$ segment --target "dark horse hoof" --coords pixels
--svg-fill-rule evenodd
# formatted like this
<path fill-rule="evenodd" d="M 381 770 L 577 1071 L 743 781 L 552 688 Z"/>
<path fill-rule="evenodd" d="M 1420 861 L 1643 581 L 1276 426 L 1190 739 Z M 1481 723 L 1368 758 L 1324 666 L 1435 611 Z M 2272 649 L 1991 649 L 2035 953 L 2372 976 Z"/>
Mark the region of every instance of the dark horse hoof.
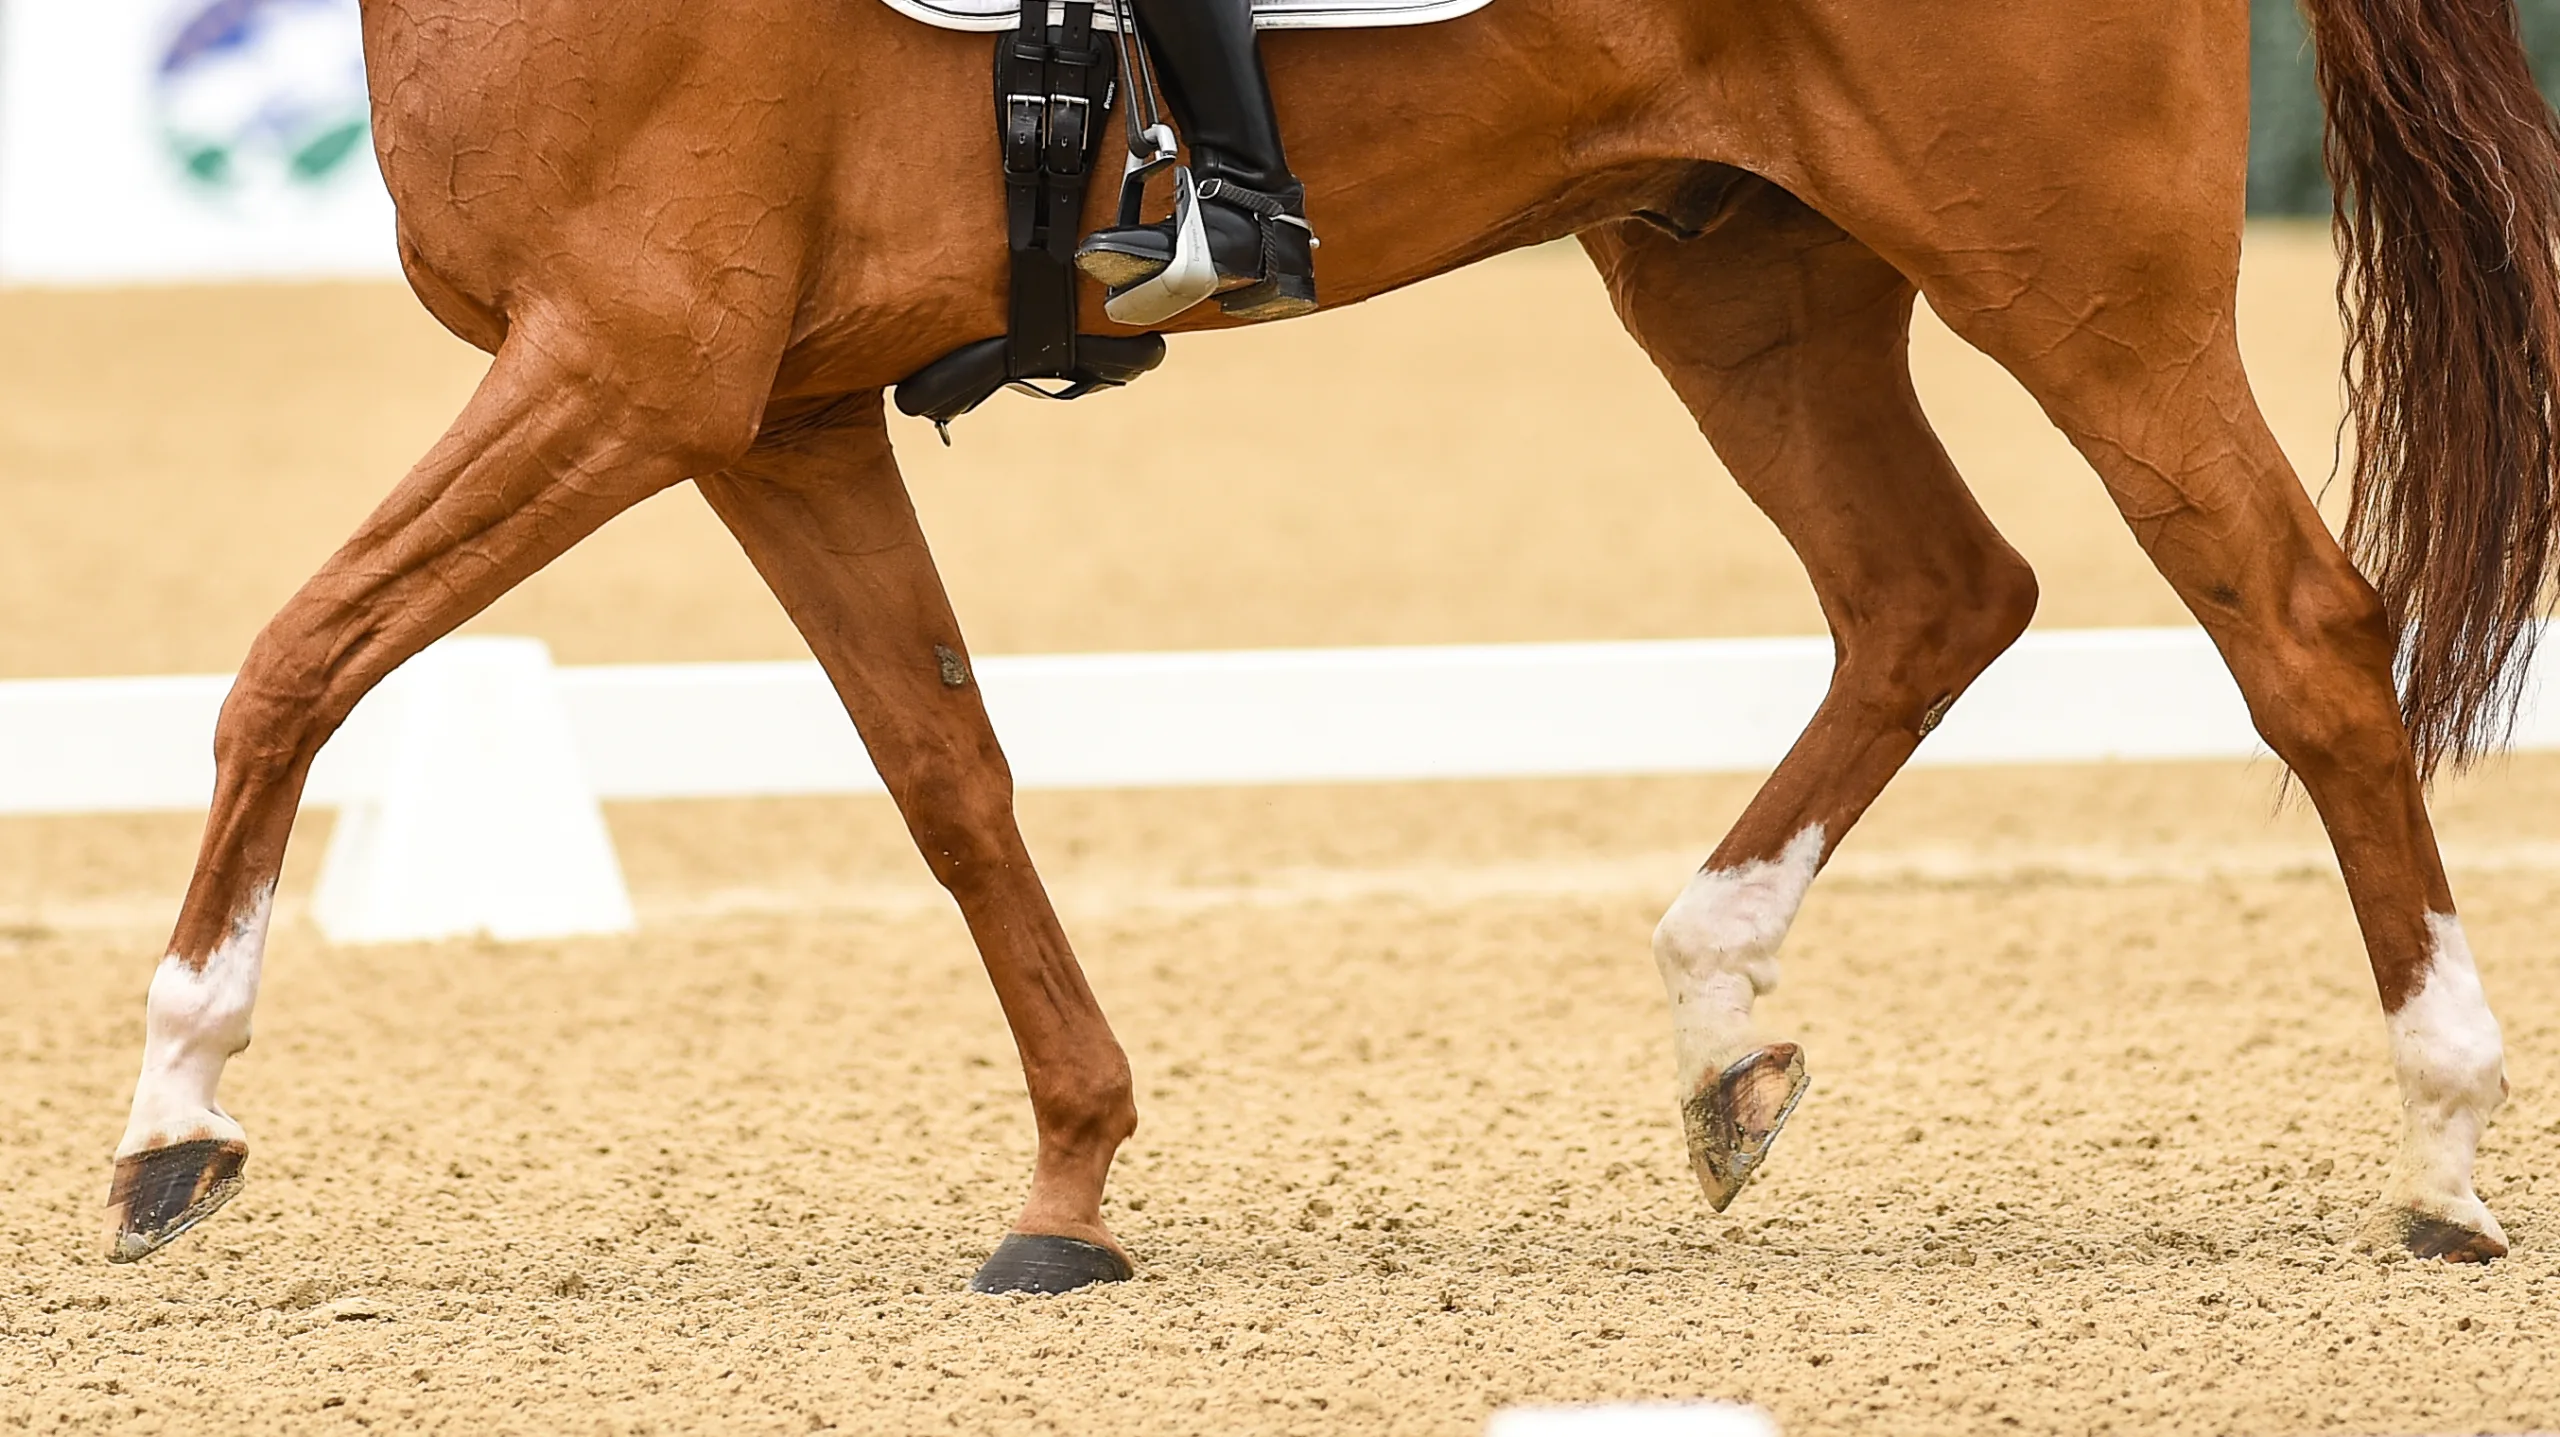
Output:
<path fill-rule="evenodd" d="M 2400 1241 L 2407 1252 L 2421 1260 L 2439 1260 L 2451 1263 L 2485 1263 L 2507 1256 L 2507 1244 L 2488 1234 L 2456 1223 L 2417 1214 L 2403 1214 Z"/>
<path fill-rule="evenodd" d="M 240 1143 L 211 1139 L 199 1139 L 130 1155 L 116 1160 L 108 1205 L 111 1222 L 110 1262 L 129 1263 L 154 1252 L 220 1208 L 240 1189 L 247 1148 Z"/>
<path fill-rule="evenodd" d="M 991 1294 L 1014 1293 L 1061 1294 L 1096 1283 L 1128 1281 L 1134 1273 L 1128 1262 L 1112 1249 L 1065 1236 L 1012 1234 L 1007 1236 L 968 1283 L 972 1292 Z"/>

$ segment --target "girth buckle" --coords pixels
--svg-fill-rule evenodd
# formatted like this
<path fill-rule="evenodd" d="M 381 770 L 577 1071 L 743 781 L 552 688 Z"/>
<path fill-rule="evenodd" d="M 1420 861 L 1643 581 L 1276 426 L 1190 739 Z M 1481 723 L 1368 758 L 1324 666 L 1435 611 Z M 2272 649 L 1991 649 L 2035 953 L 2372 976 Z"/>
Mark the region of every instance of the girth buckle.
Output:
<path fill-rule="evenodd" d="M 1052 174 L 1079 175 L 1085 171 L 1092 104 L 1084 95 L 1051 94 L 1047 116 L 1047 165 Z"/>
<path fill-rule="evenodd" d="M 1034 176 L 1041 170 L 1049 103 L 1054 97 L 1037 94 L 1010 93 L 1005 96 L 1006 105 L 1003 144 L 1003 166 L 1008 175 Z"/>

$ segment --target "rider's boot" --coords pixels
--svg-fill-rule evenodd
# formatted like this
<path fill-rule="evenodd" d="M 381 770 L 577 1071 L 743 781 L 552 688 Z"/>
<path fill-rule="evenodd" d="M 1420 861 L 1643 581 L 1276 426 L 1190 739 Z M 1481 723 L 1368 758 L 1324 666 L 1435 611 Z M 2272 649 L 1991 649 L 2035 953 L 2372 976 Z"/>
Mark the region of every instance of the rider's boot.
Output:
<path fill-rule="evenodd" d="M 1313 274 L 1314 236 L 1304 217 L 1304 189 L 1288 168 L 1252 20 L 1251 0 L 1135 0 L 1138 21 L 1191 157 L 1201 215 L 1218 277 L 1218 303 L 1229 315 L 1248 320 L 1281 319 L 1317 308 Z M 1173 224 L 1106 227 L 1087 238 L 1077 253 L 1078 267 L 1116 292 L 1147 280 L 1171 264 L 1175 243 Z"/>

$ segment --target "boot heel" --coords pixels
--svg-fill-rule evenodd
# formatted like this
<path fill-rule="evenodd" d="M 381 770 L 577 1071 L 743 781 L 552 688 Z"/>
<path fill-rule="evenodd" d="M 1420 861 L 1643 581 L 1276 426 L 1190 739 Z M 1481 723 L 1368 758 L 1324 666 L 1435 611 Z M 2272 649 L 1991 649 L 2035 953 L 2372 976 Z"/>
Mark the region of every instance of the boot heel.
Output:
<path fill-rule="evenodd" d="M 1319 307 L 1312 275 L 1280 274 L 1217 296 L 1217 304 L 1227 316 L 1250 322 L 1258 322 L 1296 317 L 1315 311 Z"/>

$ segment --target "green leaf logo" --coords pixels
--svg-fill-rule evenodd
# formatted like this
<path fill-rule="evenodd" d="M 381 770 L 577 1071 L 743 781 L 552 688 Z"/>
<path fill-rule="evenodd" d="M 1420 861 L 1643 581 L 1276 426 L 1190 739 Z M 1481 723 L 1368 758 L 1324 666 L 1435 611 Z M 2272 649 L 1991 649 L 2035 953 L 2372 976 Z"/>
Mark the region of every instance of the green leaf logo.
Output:
<path fill-rule="evenodd" d="M 179 173 L 207 198 L 244 198 L 328 187 L 350 169 L 361 170 L 369 139 L 369 111 L 356 0 L 176 0 L 169 39 L 156 69 L 153 94 L 159 127 Z"/>

